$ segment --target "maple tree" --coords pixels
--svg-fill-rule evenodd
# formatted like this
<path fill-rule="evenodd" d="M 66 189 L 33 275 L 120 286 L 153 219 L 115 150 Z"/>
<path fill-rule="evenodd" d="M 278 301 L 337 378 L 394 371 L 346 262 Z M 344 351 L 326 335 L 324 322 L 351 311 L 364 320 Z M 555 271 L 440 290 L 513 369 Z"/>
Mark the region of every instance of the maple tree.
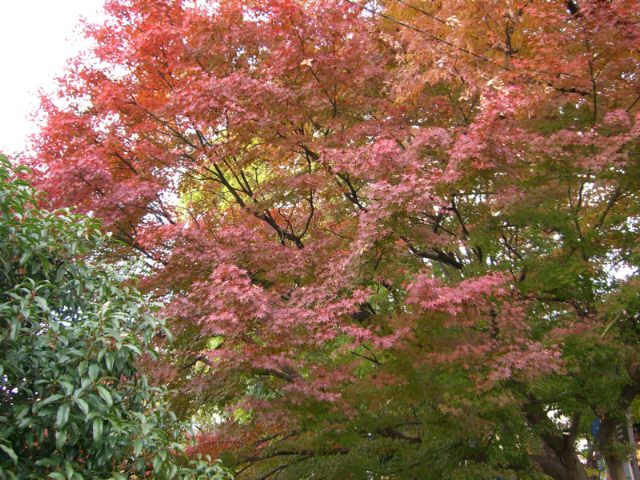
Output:
<path fill-rule="evenodd" d="M 628 453 L 615 434 L 640 389 L 638 354 L 638 142 L 640 10 L 637 0 L 425 2 L 419 0 L 299 2 L 284 0 L 193 2 L 174 0 L 108 0 L 106 22 L 86 27 L 95 48 L 72 62 L 60 82 L 59 97 L 43 99 L 44 120 L 31 163 L 41 170 L 39 183 L 57 203 L 92 212 L 150 263 L 144 286 L 164 302 L 177 342 L 153 375 L 176 391 L 175 405 L 184 416 L 215 419 L 199 439 L 199 451 L 220 455 L 244 478 L 524 478 L 587 479 L 590 471 L 579 459 L 578 439 L 587 439 L 618 480 Z M 597 437 L 589 429 L 595 416 L 603 421 Z"/>

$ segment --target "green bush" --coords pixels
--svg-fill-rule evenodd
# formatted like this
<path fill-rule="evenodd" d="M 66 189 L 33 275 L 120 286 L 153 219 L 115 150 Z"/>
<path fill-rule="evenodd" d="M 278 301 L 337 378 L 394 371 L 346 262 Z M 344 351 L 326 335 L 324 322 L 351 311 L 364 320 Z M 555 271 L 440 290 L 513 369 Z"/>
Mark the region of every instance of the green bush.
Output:
<path fill-rule="evenodd" d="M 99 261 L 96 253 L 106 248 L 109 240 L 100 233 L 99 224 L 92 219 L 62 211 L 49 212 L 38 207 L 36 191 L 22 179 L 5 157 L 0 156 L 0 479 L 123 479 L 130 478 L 179 479 L 222 479 L 228 476 L 219 465 L 203 460 L 191 463 L 182 452 L 186 432 L 163 402 L 163 390 L 151 385 L 147 376 L 136 367 L 143 357 L 153 357 L 152 340 L 163 328 L 140 293 L 119 281 L 109 266 Z"/>

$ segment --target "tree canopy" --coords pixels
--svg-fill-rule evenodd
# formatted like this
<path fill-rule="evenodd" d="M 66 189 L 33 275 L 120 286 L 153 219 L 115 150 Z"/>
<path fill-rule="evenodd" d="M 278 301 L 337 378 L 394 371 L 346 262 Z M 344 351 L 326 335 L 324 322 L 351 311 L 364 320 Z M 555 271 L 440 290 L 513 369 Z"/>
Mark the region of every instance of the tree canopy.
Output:
<path fill-rule="evenodd" d="M 43 100 L 43 126 L 31 164 L 40 171 L 39 183 L 59 206 L 71 205 L 101 217 L 112 233 L 148 260 L 151 273 L 144 278 L 146 291 L 162 299 L 176 342 L 154 373 L 178 393 L 173 405 L 181 415 L 218 419 L 199 438 L 198 451 L 222 456 L 242 478 L 464 479 L 542 478 L 585 480 L 594 464 L 583 465 L 580 439 L 603 457 L 616 480 L 628 452 L 615 433 L 640 389 L 638 285 L 640 49 L 640 9 L 637 0 L 428 1 L 414 0 L 248 1 L 108 0 L 106 22 L 86 28 L 96 47 L 73 62 L 60 82 L 59 97 Z M 598 435 L 590 431 L 594 418 L 602 420 Z"/>
<path fill-rule="evenodd" d="M 180 456 L 185 430 L 167 408 L 162 389 L 154 387 L 138 365 L 145 355 L 149 360 L 155 356 L 151 341 L 163 326 L 151 314 L 142 295 L 120 282 L 113 271 L 96 257 L 108 244 L 96 221 L 64 211 L 50 212 L 37 207 L 38 196 L 30 185 L 16 176 L 22 172 L 14 170 L 4 156 L 0 159 L 0 479 L 117 479 L 146 477 L 174 479 L 221 479 L 227 477 L 219 466 L 202 461 L 191 464 L 184 455 Z"/>

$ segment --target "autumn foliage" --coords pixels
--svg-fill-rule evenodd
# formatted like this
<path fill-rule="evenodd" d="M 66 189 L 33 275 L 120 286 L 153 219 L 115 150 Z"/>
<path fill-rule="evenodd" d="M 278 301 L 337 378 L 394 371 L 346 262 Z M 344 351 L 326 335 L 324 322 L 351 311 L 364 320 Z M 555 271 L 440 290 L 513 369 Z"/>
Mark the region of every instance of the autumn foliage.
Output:
<path fill-rule="evenodd" d="M 522 1 L 392 0 L 379 2 L 266 0 L 247 1 L 108 0 L 106 22 L 86 28 L 96 47 L 74 61 L 60 82 L 59 97 L 43 99 L 43 124 L 32 162 L 41 172 L 39 182 L 57 205 L 72 205 L 102 218 L 110 230 L 149 262 L 143 286 L 163 301 L 178 341 L 154 374 L 176 391 L 175 404 L 185 416 L 195 415 L 204 426 L 199 448 L 236 466 L 239 478 L 526 478 L 587 479 L 589 470 L 579 461 L 576 441 L 584 437 L 615 474 L 627 454 L 614 433 L 640 389 L 638 266 L 640 58 L 640 5 L 637 0 Z M 602 431 L 594 438 L 589 427 L 596 416 L 602 420 Z"/>

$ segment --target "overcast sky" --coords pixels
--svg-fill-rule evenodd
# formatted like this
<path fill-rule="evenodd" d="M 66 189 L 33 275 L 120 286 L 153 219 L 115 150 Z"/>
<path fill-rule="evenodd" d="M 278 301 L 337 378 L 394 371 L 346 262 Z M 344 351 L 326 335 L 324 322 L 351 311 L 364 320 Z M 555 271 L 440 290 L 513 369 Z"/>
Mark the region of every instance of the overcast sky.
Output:
<path fill-rule="evenodd" d="M 34 132 L 34 123 L 26 117 L 37 107 L 37 93 L 40 88 L 51 91 L 55 85 L 54 78 L 62 72 L 66 60 L 82 48 L 82 40 L 77 28 L 81 16 L 93 21 L 98 19 L 103 0 L 0 0 L 0 150 L 8 154 L 14 154 L 23 150 L 26 144 L 28 135 Z"/>

